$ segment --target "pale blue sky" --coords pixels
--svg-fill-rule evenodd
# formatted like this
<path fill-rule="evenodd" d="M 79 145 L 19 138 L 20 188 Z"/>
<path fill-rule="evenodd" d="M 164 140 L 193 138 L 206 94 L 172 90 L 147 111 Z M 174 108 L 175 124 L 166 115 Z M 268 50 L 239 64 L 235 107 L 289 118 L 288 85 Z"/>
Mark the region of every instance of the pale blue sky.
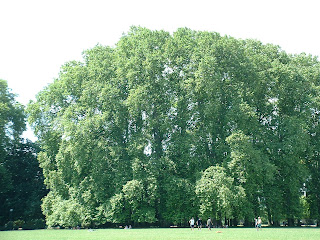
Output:
<path fill-rule="evenodd" d="M 181 0 L 163 0 L 159 1 L 143 0 L 117 0 L 111 1 L 103 0 L 0 0 L 0 79 L 6 79 L 12 92 L 18 94 L 17 100 L 23 104 L 27 104 L 42 89 L 58 75 L 61 65 L 70 60 L 81 60 L 81 54 L 83 50 L 94 47 L 97 43 L 112 46 L 117 42 L 123 33 L 128 31 L 130 26 L 138 25 L 152 29 L 161 29 L 173 32 L 180 27 L 186 27 L 196 30 L 202 30 L 213 31 L 243 39 L 252 38 L 260 40 L 264 43 L 272 43 L 280 46 L 289 53 L 298 53 L 305 52 L 309 54 L 320 56 L 320 34 L 319 29 L 320 17 L 319 13 L 320 1 L 316 0 L 220 0 L 199 0 L 195 1 Z M 33 134 L 29 131 L 26 136 L 31 138 Z"/>

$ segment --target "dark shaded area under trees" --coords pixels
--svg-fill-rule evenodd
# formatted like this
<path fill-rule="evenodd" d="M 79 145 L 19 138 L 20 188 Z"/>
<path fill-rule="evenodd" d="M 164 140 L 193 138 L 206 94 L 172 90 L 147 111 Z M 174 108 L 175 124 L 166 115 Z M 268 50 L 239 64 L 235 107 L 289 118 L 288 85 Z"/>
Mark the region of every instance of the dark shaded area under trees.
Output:
<path fill-rule="evenodd" d="M 319 61 L 312 56 L 287 54 L 277 46 L 253 40 L 240 40 L 210 32 L 202 32 L 181 28 L 171 35 L 164 31 L 153 31 L 138 27 L 133 27 L 113 48 L 99 45 L 83 53 L 83 62 L 72 61 L 62 67 L 58 79 L 37 95 L 37 100 L 28 105 L 27 112 L 42 149 L 38 157 L 49 192 L 42 202 L 42 210 L 49 226 L 73 227 L 78 226 L 102 226 L 110 223 L 140 226 L 155 225 L 159 226 L 186 225 L 191 216 L 212 217 L 215 222 L 236 225 L 242 219 L 247 226 L 252 225 L 254 217 L 260 215 L 272 225 L 277 226 L 285 219 L 291 227 L 300 219 L 315 219 L 319 221 L 320 216 L 319 163 L 319 91 L 320 69 Z"/>

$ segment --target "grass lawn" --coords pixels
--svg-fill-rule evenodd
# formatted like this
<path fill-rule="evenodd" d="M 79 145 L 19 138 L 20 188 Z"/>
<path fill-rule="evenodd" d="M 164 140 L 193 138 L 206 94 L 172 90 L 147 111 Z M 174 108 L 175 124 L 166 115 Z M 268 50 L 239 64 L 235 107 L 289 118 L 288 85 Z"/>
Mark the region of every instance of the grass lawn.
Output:
<path fill-rule="evenodd" d="M 187 240 L 209 239 L 220 240 L 237 240 L 241 239 L 248 240 L 281 240 L 315 240 L 320 239 L 320 228 L 264 228 L 260 231 L 257 231 L 253 228 L 239 228 L 217 229 L 213 229 L 210 232 L 208 229 L 196 230 L 192 231 L 189 229 L 176 228 L 178 229 L 158 228 L 160 229 L 130 229 L 126 230 L 122 229 L 99 229 L 94 231 L 82 230 L 37 230 L 3 231 L 0 232 L 0 240 L 108 240 L 116 240 L 120 239 L 133 240 L 176 240 L 180 239 Z"/>

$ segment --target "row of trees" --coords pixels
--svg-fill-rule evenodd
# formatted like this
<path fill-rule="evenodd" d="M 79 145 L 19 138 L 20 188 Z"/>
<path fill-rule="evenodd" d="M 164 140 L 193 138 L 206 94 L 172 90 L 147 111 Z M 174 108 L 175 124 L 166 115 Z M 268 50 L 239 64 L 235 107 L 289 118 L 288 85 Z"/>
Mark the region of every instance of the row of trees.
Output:
<path fill-rule="evenodd" d="M 72 61 L 63 66 L 58 79 L 38 94 L 36 100 L 28 105 L 29 122 L 33 127 L 43 150 L 37 155 L 49 192 L 42 202 L 42 210 L 49 226 L 103 225 L 108 223 L 153 224 L 163 226 L 171 224 L 184 225 L 191 216 L 211 217 L 218 221 L 229 221 L 229 225 L 236 225 L 241 218 L 248 226 L 257 215 L 264 215 L 273 226 L 286 218 L 290 226 L 299 218 L 320 219 L 319 122 L 319 97 L 320 66 L 319 61 L 311 56 L 287 54 L 277 46 L 253 40 L 240 40 L 210 32 L 202 32 L 181 28 L 171 35 L 164 31 L 154 31 L 134 26 L 114 47 L 97 46 L 83 53 L 83 62 Z"/>
<path fill-rule="evenodd" d="M 0 230 L 7 224 L 7 228 L 11 230 L 14 226 L 13 221 L 19 221 L 19 224 L 31 229 L 36 221 L 42 222 L 41 226 L 44 226 L 44 217 L 41 211 L 41 198 L 45 196 L 47 192 L 44 182 L 43 174 L 35 155 L 40 151 L 39 146 L 27 140 L 21 139 L 20 136 L 25 129 L 25 123 L 26 117 L 24 111 L 24 107 L 15 100 L 15 95 L 11 93 L 6 81 L 0 79 Z"/>

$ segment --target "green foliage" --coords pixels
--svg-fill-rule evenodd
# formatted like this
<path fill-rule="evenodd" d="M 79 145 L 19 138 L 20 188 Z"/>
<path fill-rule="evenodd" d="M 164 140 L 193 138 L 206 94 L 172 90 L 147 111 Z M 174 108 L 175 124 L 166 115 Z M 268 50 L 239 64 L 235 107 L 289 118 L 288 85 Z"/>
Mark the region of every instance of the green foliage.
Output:
<path fill-rule="evenodd" d="M 5 195 L 6 199 L 1 205 L 1 211 L 3 215 L 8 221 L 10 217 L 14 220 L 21 219 L 27 222 L 28 221 L 43 218 L 40 207 L 42 198 L 44 197 L 47 191 L 43 183 L 44 177 L 43 179 L 42 171 L 36 159 L 36 155 L 40 147 L 33 143 L 26 141 L 28 142 L 15 144 L 10 150 L 3 165 L 8 172 L 7 174 L 11 181 L 12 187 Z M 9 209 L 13 209 L 10 214 Z"/>
<path fill-rule="evenodd" d="M 46 222 L 49 227 L 56 226 L 68 227 L 87 226 L 90 222 L 88 223 L 87 219 L 88 213 L 85 208 L 85 207 L 81 205 L 77 199 L 73 198 L 67 199 L 63 199 L 58 195 L 51 192 L 43 199 L 42 210 L 46 217 Z"/>
<path fill-rule="evenodd" d="M 232 210 L 241 207 L 242 200 L 245 196 L 245 190 L 240 186 L 236 186 L 233 184 L 234 180 L 232 177 L 227 176 L 226 170 L 222 167 L 218 166 L 212 166 L 204 171 L 201 178 L 197 184 L 196 189 L 196 193 L 199 199 L 200 203 L 200 212 L 203 218 L 213 217 L 215 219 L 221 219 L 221 217 L 234 218 Z"/>
<path fill-rule="evenodd" d="M 110 201 L 110 209 L 108 209 L 111 214 L 109 217 L 113 222 L 118 223 L 122 223 L 126 224 L 131 223 L 153 223 L 157 220 L 155 214 L 155 204 L 156 198 L 157 186 L 154 179 L 148 179 L 148 181 L 143 181 L 133 180 L 128 182 L 124 185 L 122 190 L 120 194 L 116 194 Z"/>
<path fill-rule="evenodd" d="M 13 224 L 9 224 L 11 228 L 15 227 L 12 222 L 20 220 L 27 222 L 43 218 L 40 207 L 41 203 L 41 199 L 47 192 L 43 183 L 43 177 L 42 172 L 37 161 L 36 156 L 40 149 L 38 145 L 26 140 L 20 138 L 20 136 L 25 129 L 25 118 L 24 107 L 15 100 L 15 95 L 11 93 L 6 81 L 0 79 L 0 187 L 0 226 L 3 226 L 10 221 Z"/>
<path fill-rule="evenodd" d="M 100 225 L 110 222 L 116 223 L 155 224 L 165 226 L 173 224 L 185 225 L 190 215 L 214 216 L 217 220 L 242 219 L 249 225 L 258 214 L 267 216 L 269 223 L 276 225 L 285 218 L 291 224 L 301 215 L 301 187 L 306 183 L 308 195 L 306 200 L 310 205 L 310 214 L 316 218 L 320 217 L 319 172 L 319 89 L 320 66 L 317 59 L 306 55 L 289 55 L 276 46 L 253 40 L 240 40 L 210 32 L 193 31 L 186 28 L 179 29 L 171 35 L 164 31 L 154 31 L 140 27 L 132 27 L 113 48 L 99 45 L 83 53 L 83 62 L 69 62 L 62 67 L 59 77 L 50 85 L 38 94 L 36 101 L 30 103 L 27 108 L 29 122 L 35 130 L 42 148 L 38 158 L 45 177 L 45 184 L 51 191 L 42 203 L 48 225 L 74 226 L 79 225 Z"/>
<path fill-rule="evenodd" d="M 235 181 L 237 186 L 241 187 L 244 189 L 246 196 L 244 214 L 245 219 L 253 219 L 254 216 L 261 215 L 263 209 L 266 204 L 267 196 L 269 196 L 268 187 L 273 180 L 276 173 L 276 166 L 274 166 L 263 152 L 255 148 L 253 139 L 239 131 L 231 134 L 226 140 L 230 146 L 231 152 L 230 160 L 227 164 L 228 170 Z"/>
<path fill-rule="evenodd" d="M 2 159 L 4 153 L 3 153 L 5 145 L 9 143 L 11 139 L 12 140 L 18 140 L 20 135 L 25 129 L 25 120 L 24 109 L 22 105 L 15 101 L 15 94 L 11 93 L 6 81 L 0 79 L 0 144 L 1 142 L 0 149 L 0 155 Z"/>
<path fill-rule="evenodd" d="M 189 180 L 172 176 L 167 178 L 164 187 L 165 203 L 165 207 L 162 213 L 163 218 L 168 222 L 180 226 L 184 226 L 186 222 L 188 222 L 191 216 L 198 216 L 199 200 L 195 195 L 195 191 L 193 183 Z"/>

